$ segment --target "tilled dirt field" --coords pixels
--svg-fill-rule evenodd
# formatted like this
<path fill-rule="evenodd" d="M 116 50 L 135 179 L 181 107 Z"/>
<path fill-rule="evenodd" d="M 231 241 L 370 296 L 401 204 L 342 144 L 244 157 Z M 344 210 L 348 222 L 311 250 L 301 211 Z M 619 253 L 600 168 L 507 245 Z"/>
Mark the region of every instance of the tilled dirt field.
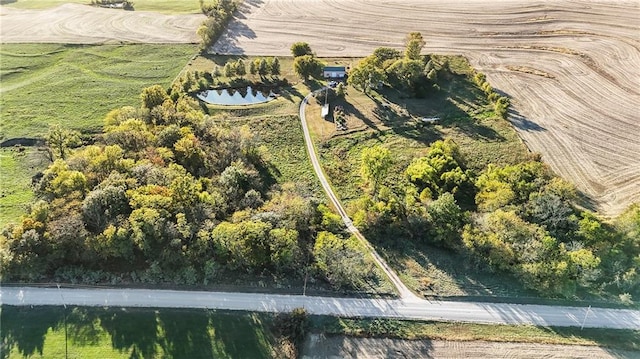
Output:
<path fill-rule="evenodd" d="M 245 0 L 240 14 L 212 50 L 219 53 L 259 55 L 290 55 L 289 48 L 294 41 L 308 41 L 319 56 L 363 56 L 380 46 L 401 47 L 405 35 L 411 31 L 421 31 L 427 41 L 425 52 L 465 54 L 476 68 L 485 73 L 494 87 L 512 97 L 513 109 L 510 118 L 522 138 L 531 150 L 542 153 L 544 159 L 558 174 L 571 181 L 593 201 L 594 208 L 607 215 L 616 215 L 632 202 L 640 202 L 640 36 L 640 3 L 636 0 L 599 1 L 457 0 Z M 0 7 L 0 41 L 8 42 L 101 43 L 115 41 L 160 43 L 196 42 L 195 30 L 203 19 L 201 15 L 166 15 L 143 12 L 93 8 L 88 6 L 67 4 L 49 10 L 22 10 Z"/>
<path fill-rule="evenodd" d="M 113 42 L 152 43 L 195 43 L 200 40 L 195 31 L 204 19 L 204 15 L 168 15 L 150 12 L 126 11 L 119 9 L 100 8 L 76 4 L 64 4 L 51 9 L 41 10 L 26 10 L 9 8 L 4 6 L 0 7 L 0 41 L 4 43 L 56 43 L 87 44 Z"/>
<path fill-rule="evenodd" d="M 514 343 L 475 341 L 459 341 L 421 340 L 417 341 L 379 338 L 358 338 L 339 336 L 326 337 L 321 335 L 309 335 L 304 345 L 302 358 L 306 359 L 345 358 L 434 358 L 442 359 L 449 358 L 472 358 L 479 359 L 486 358 L 497 359 L 501 358 L 518 359 L 541 358 L 551 359 L 588 358 L 594 359 L 615 358 L 640 358 L 640 353 L 636 352 L 618 351 L 589 346 L 536 344 L 532 343 Z"/>
<path fill-rule="evenodd" d="M 596 1 L 448 0 L 246 0 L 243 14 L 229 29 L 212 50 L 219 53 L 259 55 L 288 55 L 290 45 L 296 41 L 307 41 L 319 56 L 363 56 L 380 46 L 401 47 L 406 33 L 420 30 L 427 42 L 425 52 L 465 54 L 476 68 L 485 73 L 494 87 L 512 97 L 513 109 L 510 119 L 529 148 L 540 153 L 558 174 L 571 181 L 592 199 L 595 208 L 608 215 L 616 215 L 631 203 L 640 201 L 640 19 L 640 1 Z"/>

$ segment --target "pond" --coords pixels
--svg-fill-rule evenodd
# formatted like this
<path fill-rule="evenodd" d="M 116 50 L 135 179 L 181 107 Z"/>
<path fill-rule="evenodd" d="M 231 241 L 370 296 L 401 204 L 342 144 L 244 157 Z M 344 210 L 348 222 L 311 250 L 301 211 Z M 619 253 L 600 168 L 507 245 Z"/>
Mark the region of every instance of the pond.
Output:
<path fill-rule="evenodd" d="M 198 99 L 211 104 L 222 105 L 245 105 L 261 103 L 269 101 L 275 98 L 273 91 L 269 90 L 265 90 L 253 89 L 250 85 L 245 88 L 235 89 L 231 88 L 225 89 L 213 89 L 201 92 L 197 94 Z"/>

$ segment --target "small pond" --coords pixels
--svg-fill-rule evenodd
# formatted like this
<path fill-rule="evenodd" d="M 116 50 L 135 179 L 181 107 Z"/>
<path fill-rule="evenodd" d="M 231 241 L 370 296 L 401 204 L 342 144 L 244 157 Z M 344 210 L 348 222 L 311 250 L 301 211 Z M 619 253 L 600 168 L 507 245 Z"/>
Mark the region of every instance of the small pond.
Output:
<path fill-rule="evenodd" d="M 266 90 L 254 89 L 248 85 L 246 88 L 232 89 L 234 88 L 222 89 L 213 89 L 201 92 L 197 94 L 198 99 L 211 104 L 222 105 L 244 105 L 261 103 L 269 101 L 276 97 L 275 96 L 272 90 Z"/>

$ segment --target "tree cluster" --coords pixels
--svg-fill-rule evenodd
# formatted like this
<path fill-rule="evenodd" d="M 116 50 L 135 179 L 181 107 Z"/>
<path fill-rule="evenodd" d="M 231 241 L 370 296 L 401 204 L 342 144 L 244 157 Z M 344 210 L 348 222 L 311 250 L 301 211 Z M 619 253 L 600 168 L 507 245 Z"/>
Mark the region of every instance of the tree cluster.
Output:
<path fill-rule="evenodd" d="M 479 72 L 474 75 L 473 79 L 475 83 L 479 88 L 483 90 L 487 97 L 488 101 L 494 105 L 494 111 L 500 118 L 505 118 L 510 104 L 509 98 L 504 96 L 500 96 L 493 88 L 486 79 L 486 75 Z"/>
<path fill-rule="evenodd" d="M 324 65 L 321 61 L 316 58 L 308 43 L 302 42 L 296 42 L 291 47 L 291 51 L 294 58 L 293 66 L 296 73 L 306 82 L 311 77 L 315 78 L 320 76 Z"/>
<path fill-rule="evenodd" d="M 433 61 L 427 57 L 420 54 L 426 43 L 422 36 L 419 32 L 412 32 L 406 37 L 404 54 L 395 49 L 382 47 L 375 50 L 373 54 L 360 61 L 358 65 L 352 69 L 349 76 L 348 83 L 366 93 L 371 89 L 377 88 L 381 85 L 385 84 L 403 91 L 411 93 L 416 96 L 420 96 L 437 84 L 437 70 Z"/>
<path fill-rule="evenodd" d="M 200 7 L 203 13 L 207 17 L 197 30 L 197 34 L 201 37 L 202 41 L 201 46 L 203 50 L 208 48 L 213 45 L 225 29 L 225 27 L 232 17 L 237 8 L 237 1 L 233 0 L 212 0 L 211 3 L 207 3 L 203 0 L 200 0 Z"/>
<path fill-rule="evenodd" d="M 395 238 L 410 238 L 417 243 L 429 243 L 463 253 L 473 263 L 488 265 L 492 270 L 510 273 L 526 286 L 545 295 L 570 297 L 581 287 L 598 288 L 626 296 L 637 295 L 640 289 L 640 276 L 637 271 L 640 260 L 640 206 L 634 205 L 612 223 L 607 223 L 589 211 L 576 209 L 577 193 L 570 184 L 554 176 L 543 162 L 533 161 L 502 167 L 490 166 L 478 177 L 464 167 L 464 160 L 452 140 L 434 142 L 426 155 L 415 159 L 406 167 L 404 181 L 389 181 L 388 171 L 393 165 L 390 152 L 380 145 L 362 151 L 361 172 L 366 194 L 352 207 L 354 222 L 375 240 L 384 241 L 386 245 L 400 247 L 408 244 L 396 242 Z M 472 210 L 476 207 L 478 212 L 464 211 L 463 207 Z"/>
<path fill-rule="evenodd" d="M 203 114 L 196 100 L 188 96 L 180 96 L 174 101 L 161 86 L 151 86 L 141 91 L 141 107 L 125 107 L 111 111 L 105 118 L 104 132 L 94 144 L 73 150 L 68 149 L 66 140 L 49 142 L 62 154 L 45 170 L 35 188 L 38 199 L 19 224 L 5 227 L 0 235 L 0 263 L 4 280 L 39 280 L 43 278 L 76 281 L 98 281 L 111 280 L 205 284 L 220 280 L 225 273 L 270 274 L 280 277 L 300 278 L 307 272 L 337 288 L 354 288 L 359 286 L 369 264 L 362 250 L 356 251 L 344 236 L 340 218 L 312 198 L 300 195 L 292 184 L 276 185 L 270 175 L 267 151 L 247 127 L 229 127 Z M 50 138 L 58 140 L 61 129 L 54 127 Z"/>

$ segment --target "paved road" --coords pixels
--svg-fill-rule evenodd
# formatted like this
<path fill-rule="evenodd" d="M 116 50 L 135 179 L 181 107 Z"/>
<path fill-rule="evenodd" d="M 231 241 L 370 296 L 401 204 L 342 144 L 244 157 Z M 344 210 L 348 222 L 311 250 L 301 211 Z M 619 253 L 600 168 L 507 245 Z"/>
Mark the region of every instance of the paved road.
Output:
<path fill-rule="evenodd" d="M 310 134 L 307 123 L 305 113 L 306 106 L 313 93 L 309 93 L 301 103 L 299 113 L 305 141 L 310 160 L 313 166 L 315 172 L 320 181 L 323 188 L 334 207 L 338 212 L 350 233 L 360 240 L 363 244 L 370 252 L 375 262 L 385 273 L 396 288 L 401 298 L 408 299 L 418 299 L 404 284 L 397 275 L 379 255 L 371 245 L 353 224 L 351 220 L 342 206 L 340 201 L 333 191 L 321 168 Z"/>
<path fill-rule="evenodd" d="M 64 305 L 129 307 L 178 308 L 200 308 L 273 312 L 289 311 L 298 307 L 305 307 L 310 313 L 339 316 L 377 317 L 508 324 L 529 324 L 545 326 L 578 326 L 591 327 L 640 329 L 640 310 L 631 310 L 532 305 L 431 301 L 418 299 L 402 300 L 336 298 L 293 295 L 190 291 L 151 290 L 147 289 L 87 289 L 12 287 L 2 287 L 0 291 L 0 304 L 5 305 Z"/>

